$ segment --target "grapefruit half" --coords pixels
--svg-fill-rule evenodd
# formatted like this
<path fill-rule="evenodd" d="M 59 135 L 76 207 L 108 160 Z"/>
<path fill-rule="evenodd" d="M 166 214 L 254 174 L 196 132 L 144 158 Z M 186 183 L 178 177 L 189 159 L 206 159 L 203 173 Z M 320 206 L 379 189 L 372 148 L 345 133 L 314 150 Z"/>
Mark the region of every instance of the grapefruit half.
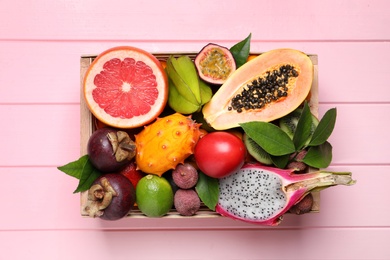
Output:
<path fill-rule="evenodd" d="M 168 81 L 166 73 L 157 58 L 151 54 L 141 49 L 129 46 L 121 46 L 109 49 L 97 56 L 90 66 L 86 73 L 83 85 L 84 96 L 87 105 L 92 114 L 100 121 L 110 126 L 118 128 L 136 128 L 147 124 L 154 120 L 163 110 L 166 104 L 168 96 Z"/>

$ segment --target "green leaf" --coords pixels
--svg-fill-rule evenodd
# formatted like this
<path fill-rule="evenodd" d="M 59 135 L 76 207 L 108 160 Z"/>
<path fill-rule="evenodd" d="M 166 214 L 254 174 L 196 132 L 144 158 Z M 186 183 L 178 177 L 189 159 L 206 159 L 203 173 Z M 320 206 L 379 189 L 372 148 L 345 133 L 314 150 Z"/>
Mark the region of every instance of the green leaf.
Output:
<path fill-rule="evenodd" d="M 305 101 L 303 109 L 297 124 L 293 139 L 294 144 L 297 151 L 302 149 L 308 141 L 311 135 L 312 121 L 312 115 L 309 107 L 307 103 Z"/>
<path fill-rule="evenodd" d="M 295 152 L 295 147 L 293 142 L 287 134 L 277 126 L 271 123 L 265 122 L 255 121 L 244 123 L 240 124 L 240 125 L 248 136 L 252 139 L 268 153 L 274 156 L 279 156 L 289 154 Z"/>
<path fill-rule="evenodd" d="M 81 170 L 86 163 L 89 159 L 88 155 L 84 155 L 77 160 L 69 163 L 63 166 L 61 166 L 57 167 L 57 169 L 69 175 L 78 179 L 80 179 L 82 171 Z"/>
<path fill-rule="evenodd" d="M 288 162 L 289 162 L 289 160 L 290 154 L 285 154 L 287 155 L 277 156 L 271 156 L 272 161 L 274 165 L 278 168 L 282 169 L 286 167 Z"/>
<path fill-rule="evenodd" d="M 75 193 L 85 191 L 89 189 L 91 185 L 101 174 L 91 163 L 89 159 L 88 155 L 84 155 L 77 160 L 69 163 L 63 166 L 58 167 L 57 169 L 69 175 L 78 179 L 79 179 L 79 183 L 78 186 L 74 192 Z"/>
<path fill-rule="evenodd" d="M 199 172 L 199 179 L 197 183 L 195 188 L 198 194 L 198 195 L 204 204 L 211 210 L 215 211 L 215 208 L 218 202 L 219 194 L 219 184 L 218 179 L 210 177 L 201 172 Z"/>
<path fill-rule="evenodd" d="M 231 52 L 234 58 L 236 63 L 236 67 L 238 68 L 243 65 L 247 61 L 250 51 L 250 47 L 251 33 L 250 33 L 247 38 L 246 38 L 242 41 L 239 42 L 230 48 L 230 52 Z"/>
<path fill-rule="evenodd" d="M 333 131 L 335 125 L 337 113 L 336 108 L 332 108 L 326 112 L 320 121 L 316 129 L 313 134 L 312 138 L 308 146 L 316 146 L 324 143 L 329 137 Z"/>
<path fill-rule="evenodd" d="M 332 145 L 328 142 L 327 141 L 322 144 L 318 146 L 313 146 L 309 148 L 307 153 L 303 159 L 302 161 L 308 165 L 312 167 L 319 168 L 325 168 L 329 166 L 332 160 Z"/>

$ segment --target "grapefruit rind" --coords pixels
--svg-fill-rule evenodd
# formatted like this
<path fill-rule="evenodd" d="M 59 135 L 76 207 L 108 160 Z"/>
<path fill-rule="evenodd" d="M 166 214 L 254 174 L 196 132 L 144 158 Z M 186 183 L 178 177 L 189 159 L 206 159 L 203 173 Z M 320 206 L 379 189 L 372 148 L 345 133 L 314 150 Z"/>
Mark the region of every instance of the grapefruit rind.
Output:
<path fill-rule="evenodd" d="M 168 81 L 167 76 L 159 60 L 153 55 L 141 49 L 129 46 L 121 46 L 119 47 L 111 48 L 98 55 L 87 70 L 83 84 L 84 97 L 87 105 L 92 114 L 100 121 L 110 126 L 118 128 L 134 128 L 146 125 L 156 119 L 164 109 L 166 105 L 168 97 Z M 97 74 L 104 70 L 103 68 L 104 64 L 114 58 L 118 58 L 123 61 L 126 58 L 131 58 L 137 61 L 141 61 L 151 68 L 156 78 L 158 94 L 154 104 L 150 106 L 150 111 L 147 113 L 142 115 L 138 115 L 131 118 L 126 118 L 114 117 L 109 114 L 102 108 L 99 105 L 94 99 L 92 93 L 95 88 L 94 79 Z"/>

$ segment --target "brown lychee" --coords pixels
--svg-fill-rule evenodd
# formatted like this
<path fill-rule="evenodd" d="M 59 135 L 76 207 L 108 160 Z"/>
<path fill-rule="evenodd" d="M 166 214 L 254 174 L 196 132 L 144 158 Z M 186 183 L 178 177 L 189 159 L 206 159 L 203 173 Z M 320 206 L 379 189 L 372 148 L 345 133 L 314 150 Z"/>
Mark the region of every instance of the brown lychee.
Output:
<path fill-rule="evenodd" d="M 187 216 L 191 216 L 197 213 L 200 208 L 200 199 L 198 195 L 195 190 L 191 189 L 180 189 L 178 190 L 177 190 L 174 196 L 174 205 L 176 209 L 176 210 L 180 215 Z"/>
<path fill-rule="evenodd" d="M 307 213 L 311 211 L 313 205 L 314 199 L 312 194 L 310 193 L 309 193 L 300 201 L 291 207 L 289 211 L 291 213 L 299 215 Z"/>
<path fill-rule="evenodd" d="M 307 153 L 307 150 L 302 150 L 302 151 L 291 154 L 290 158 L 290 162 L 288 164 L 286 168 L 288 169 L 292 169 L 297 172 L 300 173 L 305 171 L 307 167 L 307 165 L 302 161 Z"/>
<path fill-rule="evenodd" d="M 307 153 L 307 150 L 302 150 L 299 152 L 298 153 L 295 158 L 296 161 L 301 162 L 303 160 Z"/>
<path fill-rule="evenodd" d="M 292 169 L 296 172 L 303 172 L 307 167 L 307 165 L 305 163 L 296 161 L 293 161 L 289 163 L 288 162 L 287 169 Z"/>
<path fill-rule="evenodd" d="M 172 172 L 172 178 L 174 182 L 179 188 L 184 189 L 189 189 L 194 187 L 198 181 L 199 175 L 195 167 L 190 163 L 185 162 L 187 163 L 177 165 L 175 169 Z"/>

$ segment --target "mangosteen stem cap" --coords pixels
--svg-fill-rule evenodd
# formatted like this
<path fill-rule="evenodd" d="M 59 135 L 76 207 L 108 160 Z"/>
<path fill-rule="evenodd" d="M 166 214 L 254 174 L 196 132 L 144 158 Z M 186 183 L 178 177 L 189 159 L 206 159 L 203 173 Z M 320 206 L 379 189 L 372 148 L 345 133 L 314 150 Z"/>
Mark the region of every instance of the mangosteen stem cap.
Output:
<path fill-rule="evenodd" d="M 100 181 L 100 183 L 92 185 L 88 191 L 88 199 L 86 205 L 84 209 L 88 213 L 90 217 L 98 217 L 104 215 L 104 209 L 109 206 L 114 196 L 117 196 L 117 194 L 107 179 L 103 177 Z"/>

